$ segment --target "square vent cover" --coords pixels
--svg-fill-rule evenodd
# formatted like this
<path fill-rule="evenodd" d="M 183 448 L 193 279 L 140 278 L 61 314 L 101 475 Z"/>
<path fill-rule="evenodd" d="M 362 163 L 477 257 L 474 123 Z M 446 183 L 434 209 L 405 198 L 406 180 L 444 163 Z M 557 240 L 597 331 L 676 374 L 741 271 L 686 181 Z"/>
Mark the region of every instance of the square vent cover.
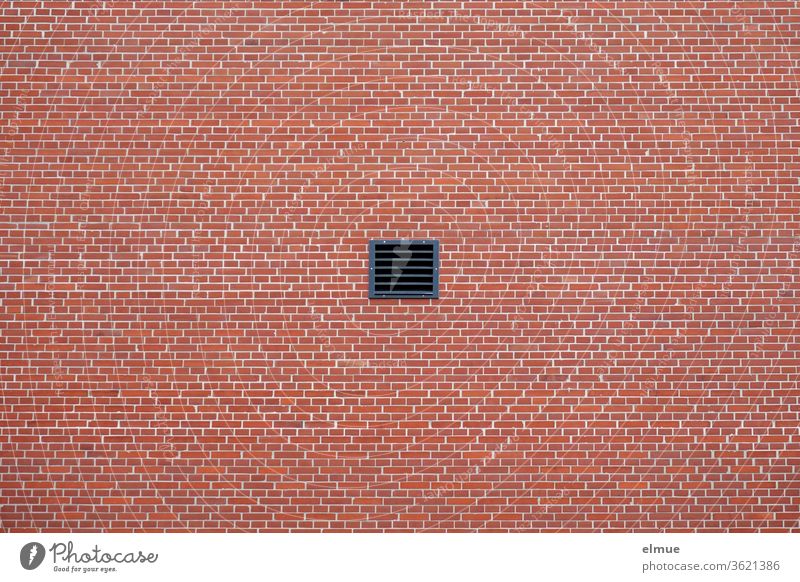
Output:
<path fill-rule="evenodd" d="M 370 263 L 369 298 L 438 298 L 439 242 L 434 240 L 372 240 L 369 244 Z"/>

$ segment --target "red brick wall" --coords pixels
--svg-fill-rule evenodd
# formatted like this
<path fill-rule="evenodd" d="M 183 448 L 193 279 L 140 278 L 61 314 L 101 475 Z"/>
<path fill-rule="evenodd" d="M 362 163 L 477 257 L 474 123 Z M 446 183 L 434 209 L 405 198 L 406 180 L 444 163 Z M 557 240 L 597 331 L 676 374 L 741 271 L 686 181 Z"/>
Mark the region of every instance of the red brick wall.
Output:
<path fill-rule="evenodd" d="M 799 530 L 798 263 L 800 259 L 798 85 L 800 6 L 797 2 L 197 2 L 14 2 L 2 2 L 2 141 L 0 183 L 0 348 L 2 391 L 0 487 L 1 530 L 647 530 Z M 440 300 L 369 300 L 366 294 L 369 238 L 438 238 L 442 255 Z"/>

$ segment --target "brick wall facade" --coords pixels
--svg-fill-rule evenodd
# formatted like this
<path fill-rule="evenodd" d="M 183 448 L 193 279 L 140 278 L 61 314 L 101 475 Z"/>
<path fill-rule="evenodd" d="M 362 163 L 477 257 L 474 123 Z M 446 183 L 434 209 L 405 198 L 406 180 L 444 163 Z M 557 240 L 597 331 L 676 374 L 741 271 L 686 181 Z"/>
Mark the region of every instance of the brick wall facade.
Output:
<path fill-rule="evenodd" d="M 799 2 L 0 2 L 2 146 L 0 150 L 0 376 L 0 517 L 2 530 L 168 530 L 799 531 L 798 313 L 800 245 Z M 436 238 L 441 244 L 440 300 L 370 300 L 367 296 L 367 243 L 373 238 Z"/>

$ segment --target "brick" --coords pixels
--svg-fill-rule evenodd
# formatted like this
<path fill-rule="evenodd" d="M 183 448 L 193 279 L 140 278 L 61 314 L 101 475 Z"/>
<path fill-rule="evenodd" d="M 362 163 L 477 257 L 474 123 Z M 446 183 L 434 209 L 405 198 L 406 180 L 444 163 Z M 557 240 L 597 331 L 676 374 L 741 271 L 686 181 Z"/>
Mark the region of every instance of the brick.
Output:
<path fill-rule="evenodd" d="M 235 2 L 99 3 L 0 3 L 4 57 L 0 81 L 0 391 L 0 530 L 5 531 L 793 531 L 798 528 L 798 334 L 800 203 L 796 75 L 800 8 L 796 2 L 610 2 Z M 378 301 L 367 298 L 367 242 L 374 238 L 437 238 L 442 252 L 439 300 Z"/>

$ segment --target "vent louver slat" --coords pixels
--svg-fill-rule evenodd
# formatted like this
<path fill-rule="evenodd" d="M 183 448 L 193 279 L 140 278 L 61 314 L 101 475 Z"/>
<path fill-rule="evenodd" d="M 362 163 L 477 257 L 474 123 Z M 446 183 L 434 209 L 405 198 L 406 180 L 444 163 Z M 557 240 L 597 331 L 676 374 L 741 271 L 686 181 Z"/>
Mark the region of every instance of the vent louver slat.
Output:
<path fill-rule="evenodd" d="M 438 274 L 439 248 L 438 241 L 430 240 L 370 240 L 370 298 L 438 298 Z"/>

